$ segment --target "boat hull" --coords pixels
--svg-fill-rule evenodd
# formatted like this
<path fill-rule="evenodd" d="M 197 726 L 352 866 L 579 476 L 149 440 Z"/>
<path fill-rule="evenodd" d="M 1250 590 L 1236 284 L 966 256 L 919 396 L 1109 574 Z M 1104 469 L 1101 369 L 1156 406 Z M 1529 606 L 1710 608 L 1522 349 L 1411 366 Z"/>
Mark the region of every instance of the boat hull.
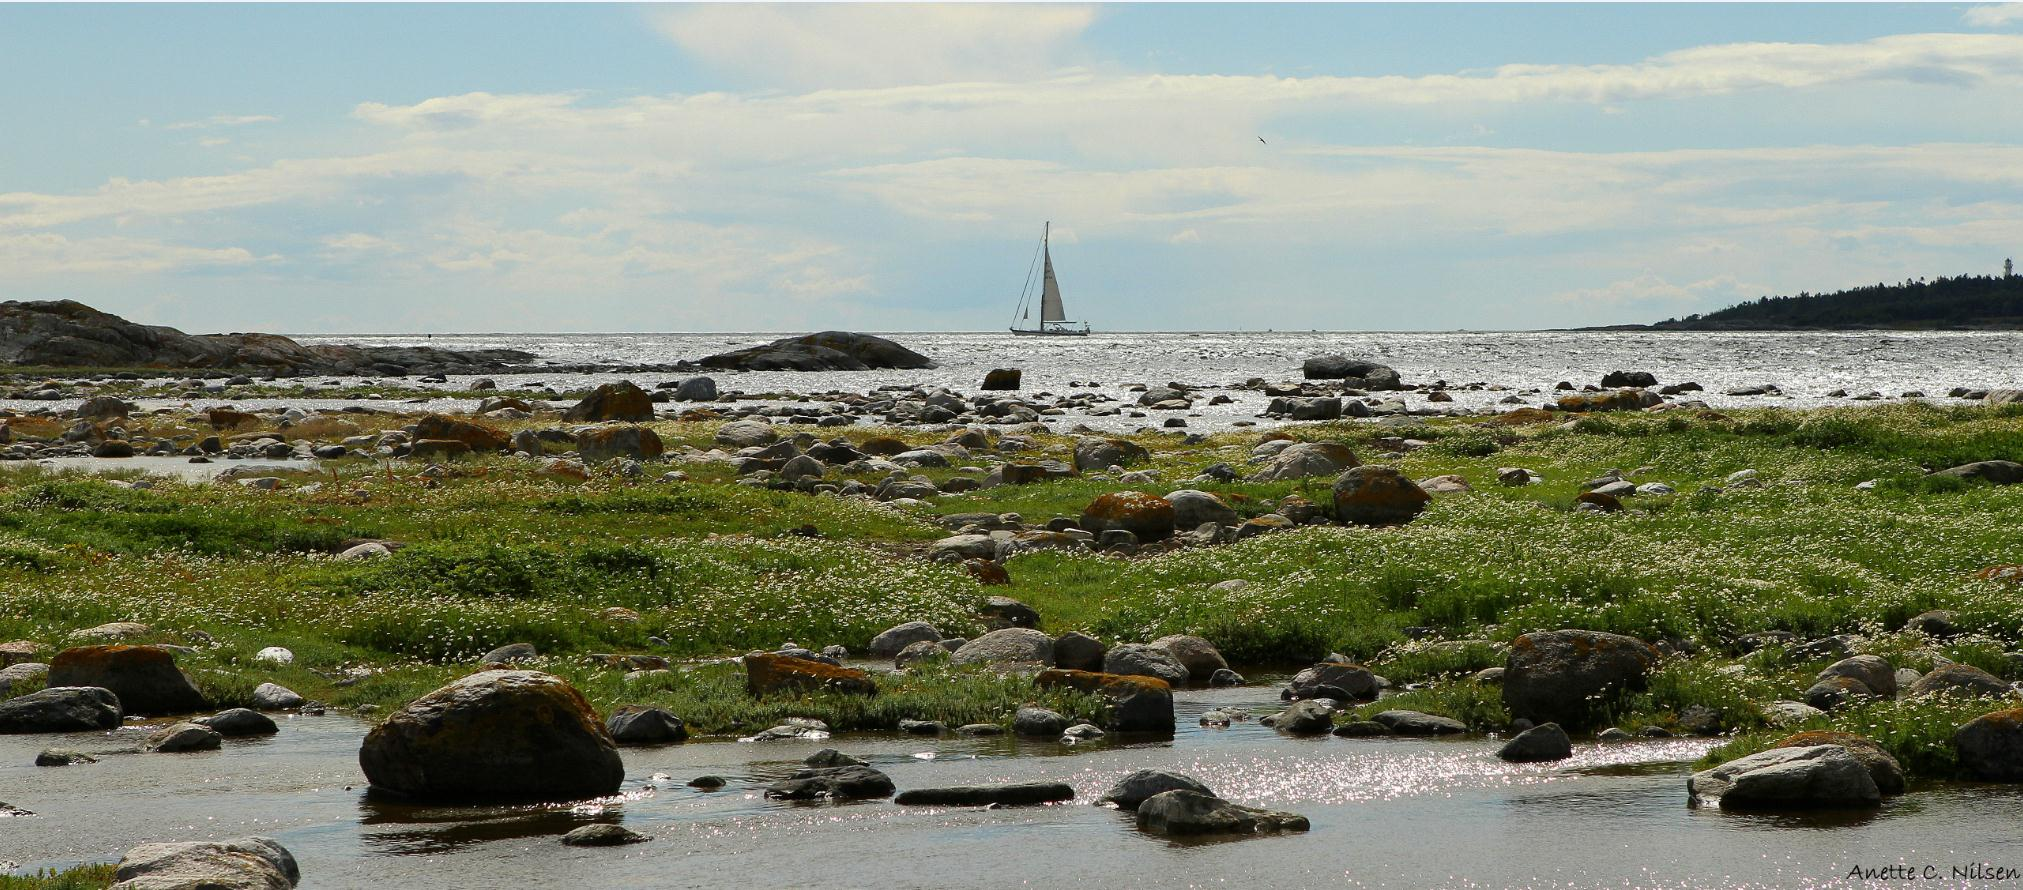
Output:
<path fill-rule="evenodd" d="M 1028 329 L 1010 328 L 1011 333 L 1020 336 L 1076 337 L 1087 337 L 1091 332 L 1086 329 Z"/>

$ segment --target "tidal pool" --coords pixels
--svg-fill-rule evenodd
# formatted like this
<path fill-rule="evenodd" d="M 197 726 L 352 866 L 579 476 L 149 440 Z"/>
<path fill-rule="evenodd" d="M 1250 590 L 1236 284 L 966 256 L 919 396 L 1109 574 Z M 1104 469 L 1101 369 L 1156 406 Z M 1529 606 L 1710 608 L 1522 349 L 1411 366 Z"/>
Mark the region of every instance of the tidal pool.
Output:
<path fill-rule="evenodd" d="M 2023 794 L 2010 786 L 1938 785 L 1892 799 L 1873 813 L 1826 816 L 1744 816 L 1686 807 L 1686 766 L 1713 743 L 1699 739 L 1578 745 L 1575 759 L 1552 765 L 1510 765 L 1495 759 L 1496 740 L 1293 739 L 1251 722 L 1210 730 L 1196 721 L 1210 707 L 1277 708 L 1274 687 L 1185 692 L 1172 741 L 1120 744 L 843 734 L 824 742 L 707 742 L 625 751 L 628 779 L 620 796 L 570 805 L 503 807 L 407 807 L 368 800 L 355 755 L 367 723 L 340 716 L 287 718 L 274 738 L 227 741 L 222 751 L 191 754 L 108 754 L 97 764 L 47 769 L 30 765 L 43 746 L 108 751 L 139 742 L 140 730 L 63 736 L 0 736 L 0 798 L 36 814 L 0 821 L 0 857 L 21 871 L 114 859 L 138 842 L 265 834 L 294 851 L 310 888 L 678 887 L 788 885 L 834 888 L 1045 887 L 1632 887 L 1665 888 L 1903 886 L 1903 880 L 1849 881 L 1854 867 L 1924 866 L 2023 865 L 2023 838 L 2014 816 Z M 1081 793 L 1073 803 L 1023 808 L 900 807 L 885 799 L 835 805 L 768 802 L 760 789 L 818 749 L 832 746 L 866 759 L 905 787 L 1035 780 L 1068 781 Z M 1129 815 L 1092 804 L 1114 779 L 1147 766 L 1188 772 L 1233 801 L 1305 814 L 1314 826 L 1305 834 L 1180 843 L 1135 831 Z M 622 848 L 570 849 L 557 840 L 569 828 L 595 821 L 621 822 L 653 840 Z M 683 783 L 706 773 L 731 780 L 722 792 L 699 792 Z M 1922 886 L 1960 886 L 1945 877 Z"/>

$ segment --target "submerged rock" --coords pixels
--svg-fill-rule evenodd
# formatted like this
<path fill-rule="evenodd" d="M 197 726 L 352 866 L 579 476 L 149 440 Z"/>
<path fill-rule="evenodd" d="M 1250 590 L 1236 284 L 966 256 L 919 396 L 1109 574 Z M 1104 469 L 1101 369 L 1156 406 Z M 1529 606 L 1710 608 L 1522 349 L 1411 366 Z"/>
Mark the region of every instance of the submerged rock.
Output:
<path fill-rule="evenodd" d="M 643 842 L 650 839 L 618 824 L 598 823 L 576 828 L 563 835 L 561 841 L 564 845 L 575 846 L 616 846 Z"/>
<path fill-rule="evenodd" d="M 1064 783 L 1052 782 L 1030 782 L 1001 785 L 912 789 L 899 793 L 894 799 L 895 803 L 907 805 L 975 806 L 998 806 L 1031 805 L 1073 800 L 1075 793 L 1073 787 Z"/>
<path fill-rule="evenodd" d="M 1308 819 L 1297 814 L 1240 806 L 1210 795 L 1188 790 L 1171 790 L 1154 795 L 1138 805 L 1136 821 L 1141 830 L 1162 834 L 1248 834 L 1287 831 L 1306 831 L 1309 827 Z"/>
<path fill-rule="evenodd" d="M 489 670 L 459 679 L 410 703 L 369 732 L 358 754 L 361 766 L 374 791 L 419 800 L 497 799 L 572 800 L 614 794 L 623 780 L 624 766 L 615 744 L 583 696 L 559 677 L 529 670 Z"/>
<path fill-rule="evenodd" d="M 1726 810 L 1867 808 L 1878 805 L 1882 796 L 1868 769 L 1840 745 L 1816 745 L 1807 747 L 1775 748 L 1740 758 L 1690 776 L 1687 788 L 1694 804 L 1715 803 Z"/>

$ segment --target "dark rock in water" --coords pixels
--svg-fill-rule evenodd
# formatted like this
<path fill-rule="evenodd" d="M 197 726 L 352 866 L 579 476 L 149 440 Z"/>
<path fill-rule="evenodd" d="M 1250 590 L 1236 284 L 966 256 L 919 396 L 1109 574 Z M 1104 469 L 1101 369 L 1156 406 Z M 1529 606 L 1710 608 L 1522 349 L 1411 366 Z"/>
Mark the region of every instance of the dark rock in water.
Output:
<path fill-rule="evenodd" d="M 2023 464 L 2005 460 L 1990 460 L 1970 463 L 1938 471 L 1932 476 L 1949 477 L 1984 481 L 1997 485 L 2009 485 L 2023 482 Z"/>
<path fill-rule="evenodd" d="M 1210 795 L 1189 790 L 1171 790 L 1149 797 L 1137 807 L 1137 826 L 1142 830 L 1162 834 L 1184 835 L 1193 834 L 1249 834 L 1285 831 L 1305 831 L 1310 827 L 1307 818 L 1294 814 L 1240 806 Z"/>
<path fill-rule="evenodd" d="M 1648 671 L 1657 663 L 1658 653 L 1648 644 L 1628 636 L 1583 630 L 1561 630 L 1523 634 L 1513 641 L 1502 681 L 1502 698 L 1511 715 L 1539 723 L 1554 722 L 1566 727 L 1585 728 L 1592 725 L 1600 706 L 1620 692 L 1642 688 Z"/>
<path fill-rule="evenodd" d="M 1692 803 L 1716 802 L 1724 810 L 1831 809 L 1876 807 L 1882 796 L 1868 770 L 1840 745 L 1817 745 L 1805 747 L 1775 748 L 1749 755 L 1692 775 L 1687 782 Z"/>
<path fill-rule="evenodd" d="M 936 366 L 930 359 L 886 339 L 856 332 L 827 331 L 813 334 L 776 340 L 769 344 L 708 356 L 697 362 L 704 367 L 746 371 L 855 371 L 875 369 L 924 369 Z"/>
<path fill-rule="evenodd" d="M 619 825 L 607 823 L 599 823 L 579 827 L 564 834 L 561 839 L 562 844 L 573 846 L 615 846 L 643 842 L 649 839 L 645 836 Z"/>
<path fill-rule="evenodd" d="M 93 763 L 97 762 L 96 758 L 82 752 L 66 749 L 50 748 L 39 752 L 34 762 L 37 767 L 54 767 Z"/>
<path fill-rule="evenodd" d="M 616 746 L 583 696 L 560 677 L 528 670 L 489 670 L 459 679 L 410 703 L 369 732 L 359 752 L 360 764 L 374 791 L 417 800 L 499 799 L 572 800 L 614 794 L 623 780 L 624 767 Z"/>
<path fill-rule="evenodd" d="M 188 722 L 174 724 L 155 731 L 144 744 L 144 750 L 165 753 L 175 753 L 210 750 L 215 750 L 220 747 L 222 737 L 220 733 L 206 726 Z"/>
<path fill-rule="evenodd" d="M 722 777 L 711 775 L 706 775 L 692 779 L 686 784 L 691 787 L 706 791 L 723 788 L 729 783 Z"/>
<path fill-rule="evenodd" d="M 1174 732 L 1174 716 L 1172 686 L 1154 677 L 1130 676 L 1071 670 L 1054 669 L 1041 672 L 1033 680 L 1038 688 L 1066 687 L 1103 696 L 1110 706 L 1109 721 L 1105 728 L 1113 732 L 1170 735 Z"/>
<path fill-rule="evenodd" d="M 1172 686 L 1180 686 L 1187 683 L 1191 675 L 1189 668 L 1165 648 L 1138 644 L 1121 644 L 1108 650 L 1103 659 L 1103 670 L 1112 675 L 1154 677 Z"/>
<path fill-rule="evenodd" d="M 119 700 L 107 689 L 96 687 L 50 687 L 0 702 L 0 734 L 12 734 L 91 731 L 118 728 L 123 716 Z"/>
<path fill-rule="evenodd" d="M 1336 709 L 1331 700 L 1317 698 L 1298 701 L 1275 718 L 1272 725 L 1278 730 L 1297 735 L 1315 735 L 1330 732 L 1333 727 L 1333 719 Z"/>
<path fill-rule="evenodd" d="M 194 890 L 286 890 L 297 885 L 301 878 L 299 867 L 291 853 L 273 839 L 255 836 L 226 840 L 147 844 L 128 850 L 115 869 L 116 886 L 123 888 L 190 888 Z"/>
<path fill-rule="evenodd" d="M 614 710 L 606 720 L 606 729 L 616 743 L 624 745 L 656 745 L 682 742 L 688 738 L 688 731 L 680 718 L 663 709 L 637 705 L 627 705 Z"/>
<path fill-rule="evenodd" d="M 1228 668 L 1222 668 L 1214 671 L 1209 678 L 1209 685 L 1213 687 L 1230 687 L 1241 686 L 1245 684 L 1245 678 L 1237 672 Z"/>
<path fill-rule="evenodd" d="M 59 652 L 51 662 L 47 684 L 53 687 L 102 687 L 115 694 L 125 715 L 157 715 L 187 713 L 206 709 L 208 703 L 192 681 L 176 666 L 174 653 L 169 649 L 157 646 L 108 645 L 77 647 Z"/>
<path fill-rule="evenodd" d="M 1126 776 L 1115 784 L 1098 799 L 1099 803 L 1113 804 L 1123 809 L 1135 809 L 1145 800 L 1164 792 L 1176 790 L 1185 790 L 1212 796 L 1213 792 L 1203 783 L 1187 775 L 1163 770 L 1141 769 Z"/>
<path fill-rule="evenodd" d="M 1395 525 L 1408 522 L 1422 512 L 1432 497 L 1395 468 L 1386 466 L 1358 466 L 1345 471 L 1333 485 L 1333 498 L 1337 520 L 1347 523 L 1371 526 Z"/>
<path fill-rule="evenodd" d="M 832 748 L 825 748 L 809 756 L 803 760 L 803 764 L 812 768 L 833 768 L 847 766 L 867 766 L 867 762 Z"/>
<path fill-rule="evenodd" d="M 890 796 L 895 789 L 891 779 L 883 773 L 867 766 L 857 765 L 828 768 L 815 768 L 799 770 L 788 779 L 769 785 L 764 795 L 769 798 L 788 800 L 830 799 L 835 800 L 879 798 Z"/>
<path fill-rule="evenodd" d="M 278 711 L 300 707 L 306 704 L 306 698 L 282 686 L 270 682 L 261 684 L 254 690 L 252 698 L 255 707 L 260 710 Z"/>
<path fill-rule="evenodd" d="M 980 388 L 986 391 L 1014 391 L 1020 389 L 1022 373 L 1019 369 L 994 369 L 986 373 Z"/>
<path fill-rule="evenodd" d="M 1340 724 L 1333 731 L 1333 735 L 1340 737 L 1354 738 L 1391 736 L 1393 732 L 1383 724 L 1368 720 L 1359 720 Z"/>
<path fill-rule="evenodd" d="M 895 803 L 906 805 L 973 806 L 999 806 L 1032 805 L 1071 800 L 1076 796 L 1073 787 L 1064 783 L 1050 782 L 1031 782 L 989 786 L 961 786 L 938 788 L 910 789 L 900 793 L 894 799 Z"/>
<path fill-rule="evenodd" d="M 1989 781 L 2008 782 L 2023 782 L 2023 708 L 1992 712 L 1976 718 L 1959 727 L 1954 733 L 1953 742 L 1961 766 L 1974 777 Z"/>
<path fill-rule="evenodd" d="M 600 385 L 577 404 L 565 410 L 563 420 L 578 422 L 616 421 L 644 422 L 652 420 L 654 416 L 652 397 L 630 381 L 620 381 Z"/>
<path fill-rule="evenodd" d="M 232 737 L 273 734 L 278 733 L 278 727 L 272 719 L 256 711 L 243 708 L 234 708 L 194 721 L 215 731 L 223 736 Z"/>
<path fill-rule="evenodd" d="M 897 725 L 901 732 L 913 735 L 930 736 L 938 736 L 946 731 L 946 726 L 939 721 L 901 719 Z"/>
<path fill-rule="evenodd" d="M 1545 723 L 1531 728 L 1510 739 L 1498 752 L 1498 757 L 1509 762 L 1544 762 L 1565 759 L 1572 755 L 1571 741 L 1564 729 L 1555 723 Z"/>
<path fill-rule="evenodd" d="M 1305 379 L 1340 379 L 1353 388 L 1368 390 L 1393 390 L 1402 388 L 1398 372 L 1388 366 L 1368 360 L 1352 358 L 1337 354 L 1309 358 L 1302 363 L 1302 372 Z"/>
<path fill-rule="evenodd" d="M 1012 725 L 1013 732 L 1018 735 L 1028 737 L 1058 737 L 1068 725 L 1067 720 L 1060 714 L 1051 710 L 1034 707 L 1022 707 L 1017 710 Z"/>
<path fill-rule="evenodd" d="M 1427 736 L 1466 733 L 1466 725 L 1452 718 L 1409 710 L 1387 710 L 1374 715 L 1371 719 L 1391 730 L 1394 734 L 1412 736 Z"/>
<path fill-rule="evenodd" d="M 961 726 L 956 729 L 957 734 L 971 737 L 1004 735 L 1004 729 L 1001 725 L 986 723 L 968 724 Z"/>
<path fill-rule="evenodd" d="M 1379 694 L 1375 675 L 1363 666 L 1351 663 L 1321 662 L 1299 672 L 1281 693 L 1281 698 L 1287 700 L 1300 700 L 1312 698 L 1326 698 L 1347 702 L 1373 699 Z"/>
<path fill-rule="evenodd" d="M 8 818 L 32 816 L 34 812 L 0 801 L 0 818 Z"/>
<path fill-rule="evenodd" d="M 1603 375 L 1600 386 L 1607 388 L 1623 388 L 1628 387 L 1645 388 L 1657 386 L 1658 382 L 1655 376 L 1649 372 L 1641 371 L 1613 371 Z"/>
<path fill-rule="evenodd" d="M 447 366 L 490 367 L 533 361 L 534 354 L 516 350 L 456 351 L 426 347 L 363 347 L 344 345 L 305 346 L 280 335 L 252 333 L 189 335 L 170 327 L 140 325 L 71 300 L 53 301 L 8 301 L 0 304 L 0 363 L 59 366 L 148 366 L 168 368 L 267 368 L 294 372 L 357 373 L 391 361 Z"/>

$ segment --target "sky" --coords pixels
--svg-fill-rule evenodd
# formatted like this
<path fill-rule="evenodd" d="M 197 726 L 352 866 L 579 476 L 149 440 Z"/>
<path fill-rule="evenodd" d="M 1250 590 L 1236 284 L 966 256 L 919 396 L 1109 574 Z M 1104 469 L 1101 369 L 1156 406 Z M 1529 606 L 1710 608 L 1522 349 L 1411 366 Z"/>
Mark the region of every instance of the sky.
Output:
<path fill-rule="evenodd" d="M 1441 4 L 806 5 L 0 5 L 0 299 L 75 299 L 134 319 L 199 332 L 255 330 L 296 333 L 992 330 L 1009 325 L 1044 222 L 1070 315 L 1103 330 L 1508 330 L 1656 321 L 1771 295 L 1997 269 L 2023 246 L 2023 4 Z"/>

